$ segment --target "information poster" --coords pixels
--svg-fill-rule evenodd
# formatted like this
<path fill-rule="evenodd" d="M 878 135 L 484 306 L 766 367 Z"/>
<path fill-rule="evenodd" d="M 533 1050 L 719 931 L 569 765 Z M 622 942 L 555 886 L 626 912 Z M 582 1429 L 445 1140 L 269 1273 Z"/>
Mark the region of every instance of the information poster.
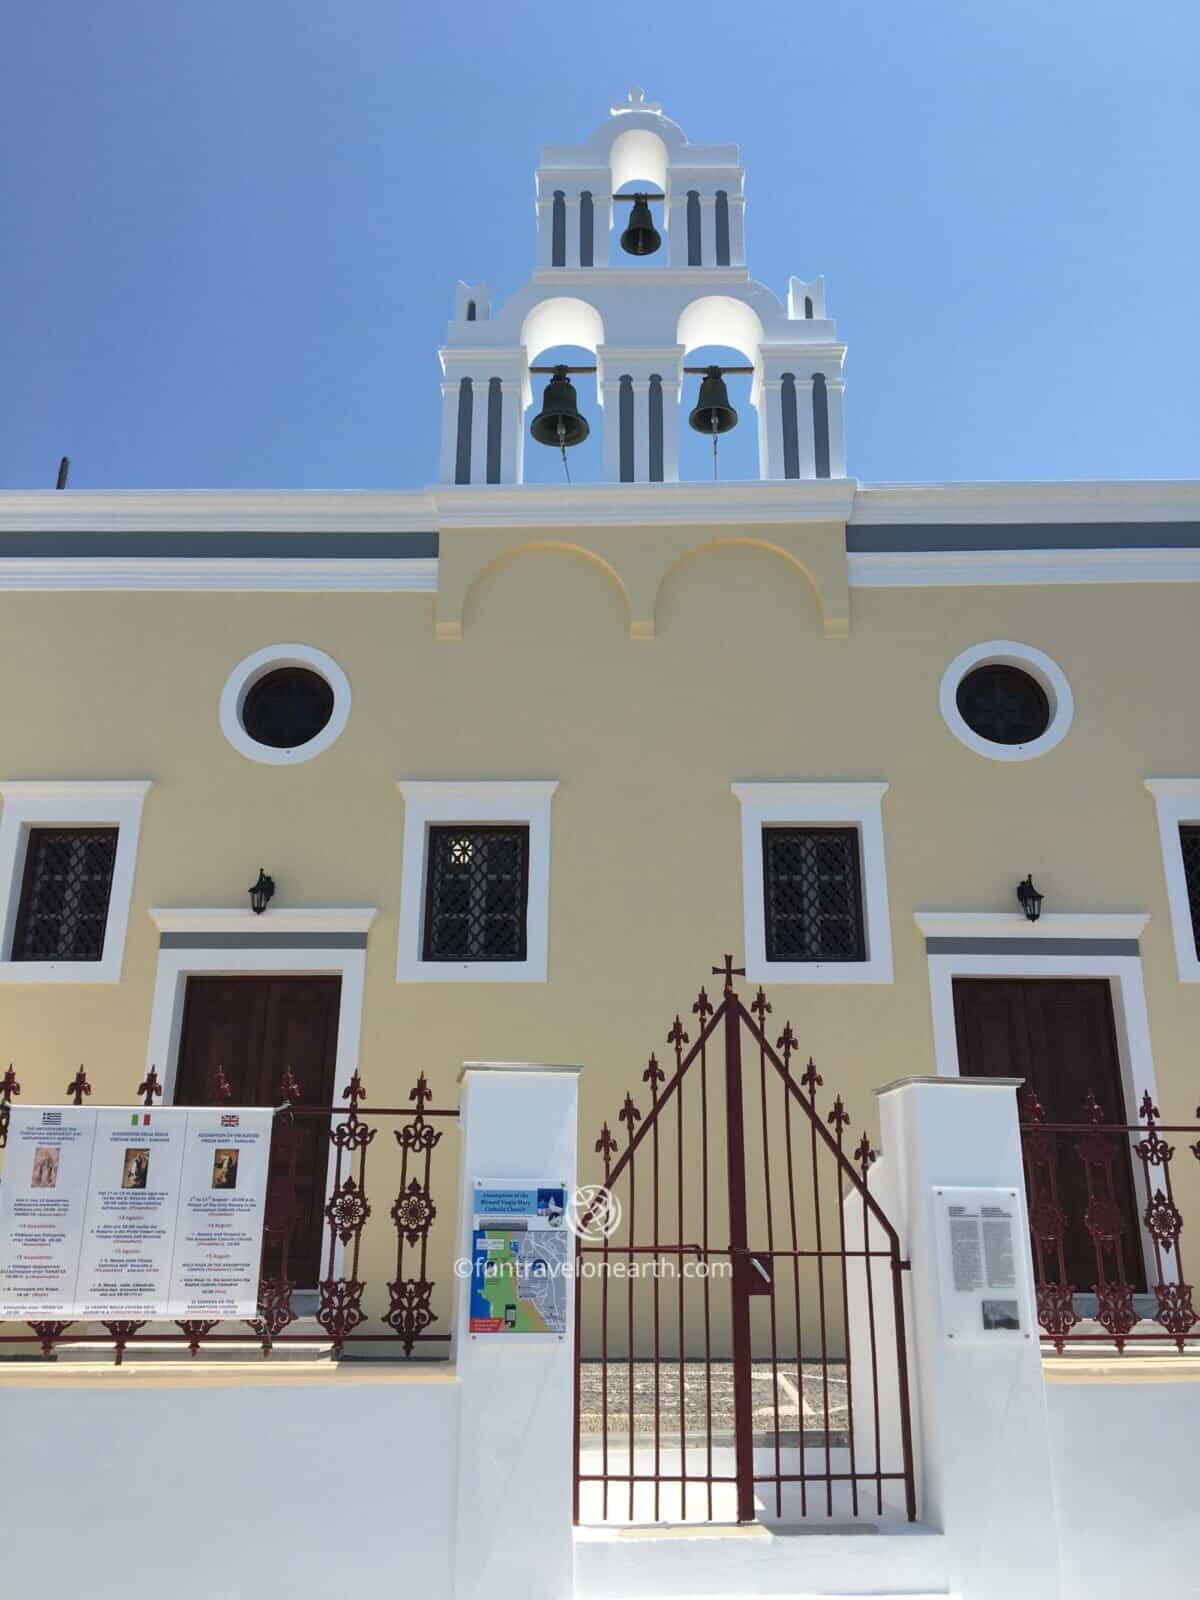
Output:
<path fill-rule="evenodd" d="M 153 1320 L 198 1317 L 251 1317 L 257 1314 L 257 1294 L 273 1111 L 268 1108 L 70 1108 L 12 1107 L 0 1197 L 0 1319 L 56 1318 Z"/>
<path fill-rule="evenodd" d="M 567 1324 L 570 1242 L 566 1219 L 566 1193 L 563 1185 L 476 1181 L 469 1326 L 471 1335 L 539 1335 L 563 1338 Z"/>
<path fill-rule="evenodd" d="M 938 1246 L 944 1323 L 947 1336 L 960 1341 L 997 1342 L 1029 1335 L 1025 1291 L 1019 1276 L 1018 1229 L 1021 1225 L 1017 1193 L 1003 1189 L 938 1188 L 934 1190 L 938 1213 Z"/>

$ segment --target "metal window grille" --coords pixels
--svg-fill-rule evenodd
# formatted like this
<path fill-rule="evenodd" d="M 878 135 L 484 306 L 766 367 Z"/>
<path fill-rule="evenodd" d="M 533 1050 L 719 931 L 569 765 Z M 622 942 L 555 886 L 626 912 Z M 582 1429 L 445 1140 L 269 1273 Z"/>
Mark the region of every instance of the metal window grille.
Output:
<path fill-rule="evenodd" d="M 29 834 L 21 895 L 11 954 L 14 961 L 96 961 L 102 957 L 118 833 L 118 829 L 66 829 L 34 828 Z"/>
<path fill-rule="evenodd" d="M 332 716 L 334 701 L 333 688 L 317 673 L 301 667 L 283 667 L 270 672 L 255 682 L 245 697 L 240 718 L 247 733 L 257 743 L 280 749 L 295 749 L 311 741 L 324 729 Z"/>
<path fill-rule="evenodd" d="M 967 725 L 981 738 L 1004 745 L 1024 744 L 1039 738 L 1047 731 L 1051 718 L 1048 697 L 1040 684 L 1028 673 L 1006 663 L 989 663 L 970 671 L 957 687 L 956 706 Z"/>
<path fill-rule="evenodd" d="M 763 830 L 766 955 L 770 961 L 862 961 L 866 959 L 858 835 L 855 828 L 769 828 Z"/>
<path fill-rule="evenodd" d="M 470 826 L 431 826 L 429 836 L 423 959 L 430 961 L 525 961 L 529 830 L 524 826 Z"/>
<path fill-rule="evenodd" d="M 1189 905 L 1197 954 L 1200 955 L 1200 824 L 1180 826 L 1180 840 Z"/>

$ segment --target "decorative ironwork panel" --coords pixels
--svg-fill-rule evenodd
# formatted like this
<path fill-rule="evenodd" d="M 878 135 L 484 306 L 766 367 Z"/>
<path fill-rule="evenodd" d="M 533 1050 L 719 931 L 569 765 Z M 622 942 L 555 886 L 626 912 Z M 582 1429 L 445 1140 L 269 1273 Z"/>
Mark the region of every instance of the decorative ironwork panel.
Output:
<path fill-rule="evenodd" d="M 857 830 L 850 828 L 799 828 L 767 827 L 763 831 L 766 956 L 771 961 L 865 961 L 865 942 Z"/>
<path fill-rule="evenodd" d="M 428 961 L 523 961 L 526 956 L 529 832 L 525 826 L 441 826 L 430 828 L 423 958 Z"/>
<path fill-rule="evenodd" d="M 64 829 L 36 828 L 29 833 L 21 898 L 10 959 L 21 961 L 96 961 L 102 957 L 118 833 L 118 829 Z"/>
<path fill-rule="evenodd" d="M 956 695 L 957 708 L 967 725 L 981 738 L 1003 745 L 1015 745 L 1029 743 L 1044 734 L 1051 720 L 1049 701 L 1043 688 L 1031 674 L 1006 663 L 990 663 L 972 670 L 959 684 Z"/>
<path fill-rule="evenodd" d="M 1200 825 L 1182 825 L 1180 829 L 1180 841 L 1196 951 L 1200 955 Z"/>

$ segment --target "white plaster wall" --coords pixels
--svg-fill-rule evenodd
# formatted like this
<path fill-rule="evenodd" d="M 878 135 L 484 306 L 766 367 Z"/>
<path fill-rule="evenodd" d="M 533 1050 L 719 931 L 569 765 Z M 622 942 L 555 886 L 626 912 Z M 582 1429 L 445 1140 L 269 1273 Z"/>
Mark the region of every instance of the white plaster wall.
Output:
<path fill-rule="evenodd" d="M 7 1597 L 88 1595 L 95 1600 L 269 1600 L 324 1600 L 341 1595 L 416 1595 L 425 1600 L 451 1600 L 459 1392 L 455 1382 L 348 1382 L 333 1377 L 329 1382 L 163 1384 L 160 1377 L 136 1386 L 116 1382 L 6 1385 L 0 1391 L 0 1437 L 5 1455 L 0 1510 L 0 1592 Z"/>
<path fill-rule="evenodd" d="M 1186 1382 L 1047 1382 L 1052 1461 L 1061 1545 L 1062 1600 L 1127 1600 L 1140 1595 L 1190 1595 L 1200 1591 L 1195 1548 L 1200 1531 L 1200 1509 L 1197 1504 L 1197 1441 L 1200 1437 L 1200 1381 Z"/>

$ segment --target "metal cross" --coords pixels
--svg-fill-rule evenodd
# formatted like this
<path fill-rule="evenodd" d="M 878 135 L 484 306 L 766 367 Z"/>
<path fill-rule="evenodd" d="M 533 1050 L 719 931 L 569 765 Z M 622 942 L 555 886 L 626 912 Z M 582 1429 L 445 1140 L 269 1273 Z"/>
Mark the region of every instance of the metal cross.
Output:
<path fill-rule="evenodd" d="M 712 975 L 724 977 L 724 993 L 729 994 L 733 992 L 733 977 L 738 976 L 745 976 L 745 969 L 733 967 L 733 956 L 727 953 L 724 957 L 724 967 L 712 967 Z"/>

